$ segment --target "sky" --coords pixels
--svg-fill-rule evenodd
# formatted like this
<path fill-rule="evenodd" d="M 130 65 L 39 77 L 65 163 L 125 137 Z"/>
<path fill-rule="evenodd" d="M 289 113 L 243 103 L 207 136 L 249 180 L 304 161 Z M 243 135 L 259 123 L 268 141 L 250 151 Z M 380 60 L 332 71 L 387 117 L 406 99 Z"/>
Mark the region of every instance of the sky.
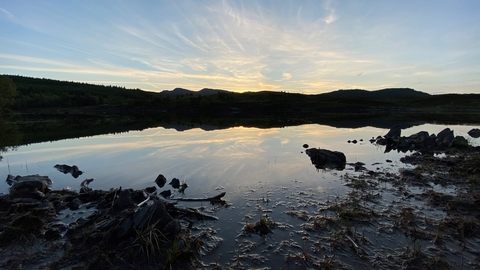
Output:
<path fill-rule="evenodd" d="M 157 92 L 178 87 L 194 90 L 206 88 L 222 89 L 238 92 L 268 90 L 294 93 L 315 94 L 344 89 L 359 89 L 374 90 L 392 87 L 407 87 L 432 94 L 455 93 L 480 93 L 480 0 L 352 0 L 272 1 L 252 0 L 236 1 L 204 0 L 107 0 L 102 1 L 94 0 L 0 0 L 0 74 L 6 74 L 137 88 Z"/>

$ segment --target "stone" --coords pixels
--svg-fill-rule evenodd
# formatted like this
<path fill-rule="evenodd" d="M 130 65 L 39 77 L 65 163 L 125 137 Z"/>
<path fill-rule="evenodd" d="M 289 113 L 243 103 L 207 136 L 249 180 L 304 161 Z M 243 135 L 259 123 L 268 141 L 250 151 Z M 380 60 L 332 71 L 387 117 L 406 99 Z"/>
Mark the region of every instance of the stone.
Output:
<path fill-rule="evenodd" d="M 401 135 L 401 127 L 398 125 L 394 125 L 384 137 L 386 139 L 396 139 L 400 137 Z"/>
<path fill-rule="evenodd" d="M 132 199 L 130 190 L 126 189 L 121 191 L 117 200 L 116 203 L 117 208 L 122 209 L 128 208 L 134 205 L 134 203 Z"/>
<path fill-rule="evenodd" d="M 164 197 L 165 198 L 169 198 L 171 196 L 171 192 L 170 190 L 166 190 L 161 192 L 160 191 L 160 195 Z"/>
<path fill-rule="evenodd" d="M 156 201 L 155 203 L 149 206 L 144 206 L 134 214 L 133 221 L 134 226 L 138 229 L 144 229 L 156 223 L 159 229 L 162 230 L 173 218 L 169 215 L 165 206 L 162 201 Z"/>
<path fill-rule="evenodd" d="M 155 192 L 157 189 L 155 186 L 150 186 L 152 187 L 147 187 L 146 186 L 145 191 L 150 194 Z"/>
<path fill-rule="evenodd" d="M 161 189 L 166 183 L 167 179 L 161 174 L 159 174 L 156 179 L 155 182 Z"/>
<path fill-rule="evenodd" d="M 451 144 L 455 137 L 454 136 L 454 131 L 449 128 L 445 128 L 445 129 L 439 132 L 436 137 L 436 145 L 439 146 L 443 146 L 447 145 L 447 146 Z"/>
<path fill-rule="evenodd" d="M 79 170 L 78 166 L 75 165 L 71 166 L 64 164 L 57 164 L 53 167 L 55 168 L 59 171 L 65 174 L 70 174 L 75 178 L 79 178 L 77 177 L 83 174 L 83 171 Z"/>
<path fill-rule="evenodd" d="M 310 158 L 313 165 L 314 164 L 316 168 L 320 169 L 331 168 L 342 170 L 345 168 L 346 161 L 346 157 L 343 152 L 335 151 L 331 151 L 326 149 L 310 148 L 305 151 Z"/>
<path fill-rule="evenodd" d="M 468 147 L 469 145 L 467 139 L 462 136 L 456 136 L 450 144 L 449 146 L 452 147 L 460 148 L 463 147 Z"/>
<path fill-rule="evenodd" d="M 480 129 L 476 128 L 474 128 L 475 129 L 471 129 L 469 132 L 468 130 L 468 135 L 472 137 L 473 138 L 479 138 L 480 136 Z"/>
<path fill-rule="evenodd" d="M 178 189 L 180 186 L 180 180 L 176 178 L 173 178 L 169 184 L 170 185 L 174 188 Z"/>

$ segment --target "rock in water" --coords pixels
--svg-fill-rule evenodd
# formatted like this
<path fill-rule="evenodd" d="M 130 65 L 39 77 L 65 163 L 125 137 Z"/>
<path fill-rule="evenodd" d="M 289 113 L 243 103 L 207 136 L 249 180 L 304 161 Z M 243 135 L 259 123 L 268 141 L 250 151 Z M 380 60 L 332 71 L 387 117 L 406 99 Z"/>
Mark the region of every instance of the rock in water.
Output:
<path fill-rule="evenodd" d="M 173 178 L 169 184 L 170 185 L 174 188 L 178 189 L 180 186 L 180 180 L 176 178 Z"/>
<path fill-rule="evenodd" d="M 401 127 L 398 125 L 394 125 L 384 137 L 386 139 L 398 139 L 401 135 Z"/>
<path fill-rule="evenodd" d="M 160 191 L 160 195 L 164 197 L 165 198 L 169 198 L 171 196 L 171 192 L 170 190 L 166 190 L 161 192 Z"/>
<path fill-rule="evenodd" d="M 344 153 L 337 151 L 332 151 L 324 149 L 310 148 L 305 151 L 310 158 L 313 165 L 314 164 L 317 169 L 333 168 L 341 170 L 345 168 L 346 161 L 346 157 Z"/>
<path fill-rule="evenodd" d="M 475 129 L 471 129 L 469 132 L 468 130 L 468 135 L 472 137 L 473 138 L 479 138 L 480 136 L 480 129 L 476 128 L 474 128 Z"/>
<path fill-rule="evenodd" d="M 162 174 L 159 174 L 155 181 L 156 184 L 161 188 L 165 185 L 167 180 L 166 179 Z"/>

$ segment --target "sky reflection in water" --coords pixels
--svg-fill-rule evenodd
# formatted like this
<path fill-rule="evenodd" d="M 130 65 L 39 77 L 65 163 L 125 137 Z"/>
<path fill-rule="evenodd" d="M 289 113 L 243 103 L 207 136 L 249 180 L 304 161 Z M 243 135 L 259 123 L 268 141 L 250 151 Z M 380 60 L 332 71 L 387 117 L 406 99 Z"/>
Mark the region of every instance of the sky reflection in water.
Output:
<path fill-rule="evenodd" d="M 262 129 L 238 127 L 228 129 L 208 131 L 193 129 L 181 132 L 172 129 L 156 128 L 119 134 L 113 134 L 35 144 L 19 147 L 16 151 L 4 153 L 4 158 L 0 165 L 0 175 L 24 175 L 37 174 L 50 176 L 54 183 L 53 188 L 67 188 L 78 189 L 80 182 L 86 178 L 96 179 L 90 186 L 96 189 L 107 189 L 119 187 L 137 189 L 154 185 L 154 181 L 158 174 L 164 174 L 168 180 L 175 177 L 187 182 L 189 187 L 186 192 L 187 197 L 202 197 L 218 193 L 215 189 L 223 188 L 227 193 L 226 199 L 233 199 L 237 196 L 235 191 L 242 187 L 255 186 L 260 182 L 277 186 L 289 186 L 296 181 L 311 189 L 325 192 L 339 186 L 333 182 L 339 178 L 338 172 L 318 171 L 311 163 L 302 146 L 305 142 L 311 147 L 317 147 L 344 152 L 347 157 L 347 162 L 363 161 L 370 170 L 393 168 L 392 164 L 386 163 L 386 159 L 394 160 L 394 165 L 402 154 L 394 153 L 383 154 L 383 149 L 370 144 L 370 138 L 385 134 L 388 130 L 370 127 L 352 129 L 331 127 L 313 124 L 293 127 Z M 70 175 L 61 173 L 54 169 L 55 164 L 76 165 L 85 173 L 76 179 Z M 424 130 L 437 133 L 447 126 L 439 125 L 423 125 L 404 130 L 402 135 L 409 135 Z M 472 126 L 449 126 L 455 130 L 455 135 L 462 135 L 468 138 L 467 132 Z M 7 192 L 8 187 L 3 180 L 0 184 L 0 192 Z M 356 144 L 346 142 L 355 139 L 364 141 Z M 371 165 L 377 162 L 382 164 Z"/>

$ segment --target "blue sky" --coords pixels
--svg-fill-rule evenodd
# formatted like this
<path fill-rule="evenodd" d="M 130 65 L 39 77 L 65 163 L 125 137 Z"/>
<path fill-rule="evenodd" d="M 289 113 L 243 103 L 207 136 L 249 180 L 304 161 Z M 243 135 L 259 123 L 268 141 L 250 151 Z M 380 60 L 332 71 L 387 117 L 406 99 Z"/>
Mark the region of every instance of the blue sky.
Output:
<path fill-rule="evenodd" d="M 480 0 L 418 0 L 388 1 L 381 0 L 307 1 L 218 1 L 214 0 L 194 1 L 66 0 L 14 0 L 0 0 L 0 73 L 111 85 L 116 85 L 152 91 L 159 91 L 181 87 L 193 90 L 215 88 L 241 92 L 267 90 L 312 94 L 352 88 L 372 90 L 390 87 L 408 87 L 433 94 L 446 93 L 480 93 Z"/>

